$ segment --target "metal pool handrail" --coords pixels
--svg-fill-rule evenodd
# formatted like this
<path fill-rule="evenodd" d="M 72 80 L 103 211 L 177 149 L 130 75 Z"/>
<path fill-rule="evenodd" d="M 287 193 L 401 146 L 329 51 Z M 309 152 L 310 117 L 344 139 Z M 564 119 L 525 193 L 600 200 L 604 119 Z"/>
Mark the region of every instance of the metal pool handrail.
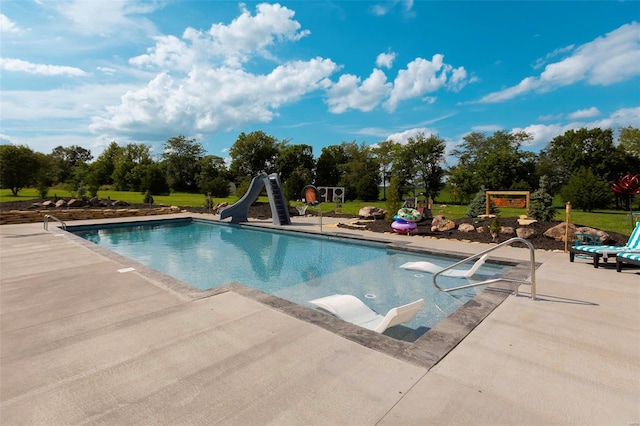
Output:
<path fill-rule="evenodd" d="M 66 223 L 52 215 L 48 214 L 47 214 L 45 215 L 44 216 L 44 230 L 47 230 L 48 232 L 48 221 L 50 218 L 55 220 L 60 223 L 61 223 L 63 229 L 66 230 Z"/>
<path fill-rule="evenodd" d="M 453 264 L 437 272 L 433 276 L 433 283 L 436 288 L 443 292 L 450 292 L 463 289 L 492 283 L 502 281 L 511 282 L 514 286 L 514 294 L 518 296 L 518 286 L 521 284 L 531 285 L 531 296 L 532 300 L 536 300 L 535 255 L 535 248 L 528 240 L 518 237 L 514 237 L 488 249 Z M 515 242 L 521 242 L 528 246 L 530 253 L 531 272 L 530 281 L 507 278 L 497 278 L 450 288 L 442 288 L 437 283 L 437 278 L 443 273 L 469 261 L 476 259 L 503 246 L 512 244 Z"/>

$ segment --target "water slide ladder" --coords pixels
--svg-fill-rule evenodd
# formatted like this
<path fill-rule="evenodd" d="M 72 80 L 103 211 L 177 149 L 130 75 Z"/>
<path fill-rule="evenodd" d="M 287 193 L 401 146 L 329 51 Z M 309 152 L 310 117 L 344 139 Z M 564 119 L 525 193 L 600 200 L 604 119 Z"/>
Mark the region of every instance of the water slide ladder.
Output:
<path fill-rule="evenodd" d="M 269 200 L 274 218 L 274 223 L 279 225 L 291 224 L 287 203 L 284 197 L 281 187 L 278 175 L 276 174 L 272 174 L 268 176 L 268 180 L 265 184 L 269 196 Z M 277 218 L 277 223 L 276 222 L 276 216 Z"/>
<path fill-rule="evenodd" d="M 505 282 L 511 282 L 513 285 L 513 294 L 518 296 L 518 289 L 521 284 L 531 285 L 531 299 L 536 300 L 535 251 L 535 247 L 527 240 L 519 237 L 515 237 L 510 239 L 474 255 L 470 256 L 439 271 L 433 275 L 433 284 L 438 290 L 446 293 L 471 287 L 480 286 L 502 281 Z M 441 274 L 469 261 L 477 259 L 481 257 L 485 254 L 496 250 L 504 246 L 512 244 L 516 242 L 520 242 L 525 244 L 530 250 L 530 262 L 531 272 L 529 280 L 523 279 L 514 279 L 506 277 L 495 278 L 450 288 L 446 288 L 440 287 L 437 283 L 437 279 Z"/>

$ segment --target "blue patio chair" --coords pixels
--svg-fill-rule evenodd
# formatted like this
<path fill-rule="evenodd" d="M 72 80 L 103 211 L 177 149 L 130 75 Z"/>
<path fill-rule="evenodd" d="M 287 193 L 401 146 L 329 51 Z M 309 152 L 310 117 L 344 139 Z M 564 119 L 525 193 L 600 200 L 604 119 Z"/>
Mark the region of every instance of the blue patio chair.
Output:
<path fill-rule="evenodd" d="M 598 269 L 600 258 L 606 263 L 610 256 L 615 256 L 620 253 L 640 253 L 640 222 L 637 222 L 635 227 L 626 245 L 622 246 L 598 245 L 580 245 L 569 248 L 570 262 L 574 261 L 576 255 L 588 256 L 593 258 L 594 267 Z"/>
<path fill-rule="evenodd" d="M 617 272 L 621 272 L 624 264 L 627 264 L 640 266 L 640 252 L 628 252 L 624 253 L 618 253 L 616 257 L 616 268 Z"/>

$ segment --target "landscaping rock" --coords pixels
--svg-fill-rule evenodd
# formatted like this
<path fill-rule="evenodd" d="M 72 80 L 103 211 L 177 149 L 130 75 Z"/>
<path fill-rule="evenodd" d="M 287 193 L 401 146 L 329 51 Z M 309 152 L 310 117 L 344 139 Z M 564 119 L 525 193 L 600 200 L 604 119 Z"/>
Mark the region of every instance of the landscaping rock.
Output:
<path fill-rule="evenodd" d="M 433 218 L 431 226 L 431 232 L 442 232 L 454 229 L 457 227 L 454 221 L 445 219 L 445 216 L 438 215 Z"/>
<path fill-rule="evenodd" d="M 517 237 L 525 239 L 529 239 L 536 236 L 537 234 L 535 230 L 536 229 L 528 228 L 518 228 L 517 227 L 516 232 Z"/>
<path fill-rule="evenodd" d="M 566 224 L 567 223 L 563 222 L 559 224 L 550 228 L 542 234 L 546 237 L 551 238 L 557 241 L 565 241 Z M 568 235 L 569 233 L 569 240 L 572 240 L 574 237 L 576 228 L 574 224 L 569 224 Z"/>
<path fill-rule="evenodd" d="M 471 232 L 475 231 L 475 227 L 471 224 L 463 223 L 458 226 L 458 231 L 465 232 Z"/>
<path fill-rule="evenodd" d="M 55 203 L 55 207 L 58 208 L 64 207 L 68 204 L 67 203 L 65 200 L 61 199 Z"/>
<path fill-rule="evenodd" d="M 511 236 L 515 235 L 515 231 L 513 227 L 507 226 L 501 226 L 500 232 L 498 233 L 502 234 L 506 234 Z"/>
<path fill-rule="evenodd" d="M 84 200 L 80 199 L 70 199 L 67 203 L 67 207 L 82 207 L 87 205 L 87 204 Z"/>
<path fill-rule="evenodd" d="M 385 210 L 378 208 L 374 206 L 364 206 L 359 211 L 359 217 L 362 219 L 373 219 L 384 218 L 386 214 Z"/>

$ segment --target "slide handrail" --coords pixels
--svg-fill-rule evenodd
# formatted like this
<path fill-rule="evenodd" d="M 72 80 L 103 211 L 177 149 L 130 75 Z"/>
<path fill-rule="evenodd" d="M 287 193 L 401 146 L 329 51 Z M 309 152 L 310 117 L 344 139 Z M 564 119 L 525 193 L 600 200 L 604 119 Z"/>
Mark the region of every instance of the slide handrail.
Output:
<path fill-rule="evenodd" d="M 433 284 L 438 290 L 446 293 L 467 288 L 490 284 L 496 282 L 504 281 L 513 283 L 514 287 L 514 294 L 518 296 L 518 288 L 520 284 L 531 285 L 531 296 L 532 300 L 536 300 L 535 254 L 535 248 L 528 240 L 519 237 L 515 237 L 491 247 L 481 252 L 468 257 L 445 268 L 437 272 L 433 276 Z M 438 285 L 437 279 L 441 274 L 469 261 L 474 260 L 488 253 L 496 250 L 504 246 L 515 243 L 520 242 L 528 246 L 530 253 L 531 273 L 529 281 L 509 278 L 496 278 L 468 284 L 450 288 L 444 288 Z"/>

